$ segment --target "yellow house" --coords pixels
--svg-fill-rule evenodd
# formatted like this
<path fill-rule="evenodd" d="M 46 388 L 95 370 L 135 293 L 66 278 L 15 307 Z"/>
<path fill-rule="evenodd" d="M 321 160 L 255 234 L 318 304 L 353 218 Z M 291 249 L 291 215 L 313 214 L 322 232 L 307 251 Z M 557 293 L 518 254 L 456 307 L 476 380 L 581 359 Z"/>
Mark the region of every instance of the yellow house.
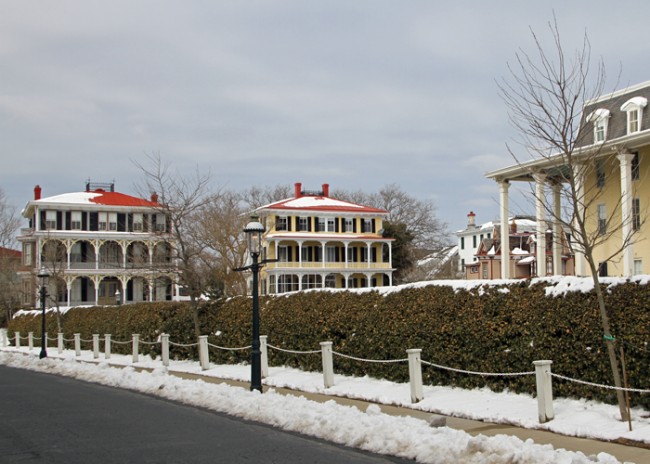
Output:
<path fill-rule="evenodd" d="M 580 125 L 580 135 L 575 146 L 573 168 L 576 182 L 580 216 L 584 215 L 587 232 L 601 241 L 594 250 L 595 261 L 601 276 L 627 276 L 650 273 L 650 231 L 645 222 L 647 208 L 650 203 L 650 117 L 645 115 L 650 92 L 650 81 L 585 102 L 583 107 Z M 564 208 L 572 205 L 562 205 L 561 184 L 567 180 L 562 174 L 567 167 L 561 154 L 522 163 L 485 174 L 499 183 L 501 192 L 500 200 L 501 206 L 502 229 L 507 231 L 508 205 L 508 188 L 513 181 L 531 182 L 535 184 L 538 228 L 537 234 L 541 236 L 547 226 L 559 231 L 559 221 L 549 220 L 547 212 L 552 211 L 551 217 L 559 217 Z M 576 275 L 590 275 L 583 253 L 574 247 Z M 553 253 L 561 254 L 560 244 L 552 243 Z M 552 268 L 546 275 L 562 274 L 559 268 Z M 550 205 L 545 203 L 547 196 L 552 198 Z"/>
<path fill-rule="evenodd" d="M 322 184 L 322 191 L 304 191 L 301 183 L 296 183 L 294 197 L 264 206 L 256 210 L 265 229 L 263 244 L 266 259 L 278 260 L 265 265 L 260 276 L 262 294 L 273 294 L 315 288 L 361 288 L 387 286 L 392 285 L 392 239 L 383 237 L 383 221 L 388 214 L 385 210 L 354 204 L 329 197 L 329 184 Z"/>

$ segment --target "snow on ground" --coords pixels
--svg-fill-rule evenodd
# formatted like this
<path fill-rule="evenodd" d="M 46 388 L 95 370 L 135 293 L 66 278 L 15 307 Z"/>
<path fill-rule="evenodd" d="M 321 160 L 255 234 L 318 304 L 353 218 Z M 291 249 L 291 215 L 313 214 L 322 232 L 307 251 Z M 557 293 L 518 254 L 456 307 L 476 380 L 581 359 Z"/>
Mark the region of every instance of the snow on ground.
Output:
<path fill-rule="evenodd" d="M 426 463 L 514 464 L 535 463 L 618 463 L 615 458 L 605 452 L 594 456 L 563 450 L 555 450 L 549 445 L 539 445 L 510 436 L 473 437 L 465 432 L 444 427 L 434 428 L 421 419 L 390 416 L 382 413 L 377 405 L 370 405 L 365 412 L 330 401 L 323 403 L 278 394 L 272 389 L 263 395 L 240 388 L 194 380 L 185 380 L 169 375 L 159 360 L 142 357 L 140 362 L 133 364 L 130 356 L 112 354 L 110 359 L 93 359 L 93 352 L 83 351 L 78 359 L 70 349 L 59 355 L 56 349 L 50 349 L 48 358 L 39 361 L 37 349 L 7 347 L 0 350 L 0 364 L 68 376 L 116 387 L 131 389 L 214 410 L 373 452 L 403 457 Z M 625 438 L 650 442 L 650 420 L 646 411 L 632 410 L 634 432 L 627 432 L 627 424 L 616 419 L 617 411 L 615 407 L 589 401 L 555 400 L 556 419 L 542 426 L 538 425 L 536 400 L 527 395 L 492 392 L 486 389 L 468 390 L 446 387 L 424 387 L 424 400 L 414 405 L 410 404 L 410 386 L 376 379 L 335 376 L 335 386 L 328 389 L 323 388 L 322 374 L 303 372 L 295 369 L 270 367 L 266 385 L 354 398 L 494 422 L 505 422 L 526 427 L 537 427 L 572 435 L 604 439 Z M 202 371 L 197 362 L 171 360 L 169 370 L 247 381 L 251 378 L 248 365 L 211 365 L 210 370 Z M 133 366 L 154 368 L 154 372 L 136 372 Z M 108 363 L 126 366 L 122 368 L 109 367 Z M 89 362 L 78 363 L 75 359 Z"/>

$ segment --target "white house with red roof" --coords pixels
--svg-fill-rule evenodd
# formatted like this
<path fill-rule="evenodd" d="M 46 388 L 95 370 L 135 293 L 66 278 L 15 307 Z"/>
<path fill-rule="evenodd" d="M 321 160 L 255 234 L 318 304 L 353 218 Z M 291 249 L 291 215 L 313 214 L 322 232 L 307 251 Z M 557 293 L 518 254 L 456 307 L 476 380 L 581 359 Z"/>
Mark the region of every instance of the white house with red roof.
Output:
<path fill-rule="evenodd" d="M 34 188 L 34 198 L 28 202 L 22 213 L 30 225 L 22 229 L 18 239 L 22 244 L 23 269 L 21 273 L 26 299 L 25 304 L 36 304 L 35 277 L 43 267 L 51 275 L 48 290 L 51 300 L 56 299 L 58 304 L 67 306 L 80 305 L 100 305 L 146 301 L 174 300 L 178 294 L 172 256 L 173 242 L 169 230 L 169 220 L 163 212 L 155 194 L 149 199 L 138 198 L 115 191 L 114 184 L 92 184 L 88 182 L 84 191 L 42 198 L 40 185 Z"/>
<path fill-rule="evenodd" d="M 392 239 L 383 237 L 382 224 L 388 213 L 384 210 L 329 198 L 329 184 L 322 184 L 322 191 L 304 191 L 301 183 L 296 183 L 294 197 L 264 206 L 256 210 L 265 227 L 264 244 L 267 259 L 279 260 L 266 264 L 261 275 L 262 293 L 274 294 L 313 288 L 358 288 L 392 286 Z"/>

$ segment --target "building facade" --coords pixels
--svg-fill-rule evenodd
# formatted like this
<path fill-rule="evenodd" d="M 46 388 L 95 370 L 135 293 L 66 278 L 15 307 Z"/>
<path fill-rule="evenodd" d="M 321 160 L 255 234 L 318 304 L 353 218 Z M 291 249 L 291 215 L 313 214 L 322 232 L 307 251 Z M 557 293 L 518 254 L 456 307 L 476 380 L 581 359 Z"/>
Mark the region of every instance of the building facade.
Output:
<path fill-rule="evenodd" d="M 507 228 L 508 190 L 510 184 L 517 181 L 534 183 L 538 223 L 547 223 L 546 211 L 554 211 L 553 217 L 560 217 L 564 208 L 573 208 L 573 204 L 562 204 L 562 191 L 571 175 L 576 185 L 577 209 L 571 213 L 583 220 L 588 234 L 597 245 L 593 251 L 598 273 L 603 276 L 627 276 L 650 273 L 650 248 L 647 244 L 650 231 L 646 223 L 650 194 L 650 185 L 647 181 L 650 170 L 650 119 L 647 115 L 647 103 L 650 96 L 650 82 L 645 82 L 586 102 L 583 106 L 579 134 L 572 157 L 573 164 L 568 165 L 566 156 L 560 154 L 519 164 L 490 172 L 486 176 L 498 182 L 501 192 L 501 229 Z M 590 275 L 590 271 L 580 249 L 574 246 L 576 275 Z M 560 244 L 553 242 L 553 254 L 561 253 Z M 549 220 L 554 230 L 560 227 L 559 221 Z M 552 204 L 546 205 L 546 192 L 550 192 Z M 561 274 L 560 268 L 554 268 L 551 274 Z M 539 237 L 544 232 L 538 230 Z"/>
<path fill-rule="evenodd" d="M 467 227 L 456 232 L 459 258 L 458 261 L 458 272 L 462 275 L 466 275 L 466 266 L 471 265 L 478 261 L 476 254 L 481 243 L 486 238 L 492 238 L 494 226 L 494 222 L 489 222 L 479 225 L 476 224 L 476 215 L 472 210 L 467 216 Z"/>
<path fill-rule="evenodd" d="M 261 275 L 262 293 L 276 294 L 313 288 L 361 288 L 387 286 L 392 285 L 392 239 L 383 237 L 382 221 L 388 215 L 387 211 L 329 198 L 329 184 L 323 184 L 321 191 L 303 191 L 301 183 L 296 183 L 294 197 L 267 205 L 256 210 L 266 230 L 263 243 L 266 259 L 278 261 L 266 264 Z"/>
<path fill-rule="evenodd" d="M 101 305 L 148 301 L 161 301 L 174 299 L 178 296 L 173 255 L 174 243 L 169 233 L 170 223 L 153 193 L 151 199 L 143 199 L 116 192 L 113 184 L 87 184 L 85 191 L 42 198 L 40 185 L 35 187 L 33 200 L 28 202 L 22 213 L 29 227 L 21 229 L 18 239 L 22 246 L 22 268 L 23 294 L 27 296 L 24 305 L 36 305 L 35 277 L 43 268 L 50 276 L 48 286 L 49 300 L 63 306 L 86 305 Z"/>

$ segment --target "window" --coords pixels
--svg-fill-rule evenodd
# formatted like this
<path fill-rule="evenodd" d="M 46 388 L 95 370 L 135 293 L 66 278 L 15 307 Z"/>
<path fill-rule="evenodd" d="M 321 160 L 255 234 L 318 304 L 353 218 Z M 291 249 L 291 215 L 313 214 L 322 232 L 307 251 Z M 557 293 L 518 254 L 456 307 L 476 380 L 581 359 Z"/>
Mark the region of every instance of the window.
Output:
<path fill-rule="evenodd" d="M 641 226 L 640 203 L 640 198 L 633 198 L 632 203 L 632 226 L 634 231 L 639 230 Z"/>
<path fill-rule="evenodd" d="M 597 204 L 597 226 L 598 234 L 603 235 L 607 232 L 607 219 L 606 204 Z"/>
<path fill-rule="evenodd" d="M 333 274 L 328 274 L 325 278 L 325 287 L 328 288 L 335 288 L 336 286 L 336 276 Z"/>
<path fill-rule="evenodd" d="M 288 231 L 288 218 L 285 216 L 277 216 L 276 219 L 276 231 Z"/>
<path fill-rule="evenodd" d="M 166 218 L 165 214 L 163 214 L 159 213 L 155 215 L 156 224 L 155 229 L 158 232 L 166 232 Z"/>
<path fill-rule="evenodd" d="M 108 213 L 109 230 L 113 231 L 117 231 L 117 213 Z"/>
<path fill-rule="evenodd" d="M 633 97 L 622 105 L 620 109 L 627 113 L 627 134 L 635 133 L 640 131 L 642 126 L 642 119 L 643 109 L 647 104 L 647 99 L 643 97 Z"/>
<path fill-rule="evenodd" d="M 329 262 L 334 263 L 338 261 L 338 248 L 334 246 L 327 246 L 326 249 L 326 261 Z"/>
<path fill-rule="evenodd" d="M 460 246 L 461 250 L 464 250 L 465 248 L 465 239 L 466 238 L 462 237 L 460 239 Z"/>
<path fill-rule="evenodd" d="M 108 213 L 104 212 L 99 212 L 98 215 L 98 229 L 99 231 L 103 231 L 107 230 L 108 226 Z"/>
<path fill-rule="evenodd" d="M 278 260 L 281 262 L 288 262 L 289 260 L 289 247 L 287 246 L 279 246 L 278 249 Z"/>
<path fill-rule="evenodd" d="M 140 232 L 143 230 L 143 214 L 141 213 L 134 213 L 133 216 L 133 231 Z"/>
<path fill-rule="evenodd" d="M 639 154 L 640 153 L 637 152 L 633 153 L 633 157 L 631 163 L 631 174 L 632 180 L 639 180 L 640 174 L 639 158 Z"/>
<path fill-rule="evenodd" d="M 26 266 L 32 266 L 33 262 L 32 261 L 32 256 L 33 244 L 31 243 L 24 243 L 23 246 L 23 264 Z"/>
<path fill-rule="evenodd" d="M 82 218 L 81 212 L 79 211 L 72 211 L 71 214 L 71 225 L 70 223 L 71 230 L 81 230 Z"/>
<path fill-rule="evenodd" d="M 473 248 L 476 248 L 477 246 L 477 236 L 475 235 L 472 237 L 473 241 L 472 239 L 473 244 Z"/>
<path fill-rule="evenodd" d="M 373 219 L 370 219 L 366 218 L 362 220 L 362 232 L 374 232 L 374 223 Z"/>
<path fill-rule="evenodd" d="M 326 218 L 319 217 L 318 219 L 317 226 L 317 231 L 322 232 L 328 231 L 327 230 L 327 223 Z"/>
<path fill-rule="evenodd" d="M 610 111 L 603 108 L 598 108 L 587 117 L 587 122 L 593 122 L 594 126 L 594 143 L 601 143 L 605 141 L 607 133 L 608 122 L 610 115 Z"/>
<path fill-rule="evenodd" d="M 641 259 L 634 259 L 634 264 L 633 262 L 634 267 L 633 271 L 634 275 L 639 275 L 643 274 L 643 264 Z"/>
<path fill-rule="evenodd" d="M 346 218 L 344 219 L 344 223 L 345 231 L 348 232 L 356 232 L 355 222 L 354 218 Z"/>
<path fill-rule="evenodd" d="M 310 226 L 309 228 L 310 222 L 310 218 L 308 217 L 299 217 L 298 220 L 298 231 L 310 231 Z"/>
<path fill-rule="evenodd" d="M 488 279 L 489 276 L 488 271 L 488 266 L 486 262 L 482 267 L 482 278 L 484 279 Z"/>
<path fill-rule="evenodd" d="M 46 229 L 49 230 L 56 230 L 57 228 L 57 212 L 55 211 L 46 211 Z"/>

